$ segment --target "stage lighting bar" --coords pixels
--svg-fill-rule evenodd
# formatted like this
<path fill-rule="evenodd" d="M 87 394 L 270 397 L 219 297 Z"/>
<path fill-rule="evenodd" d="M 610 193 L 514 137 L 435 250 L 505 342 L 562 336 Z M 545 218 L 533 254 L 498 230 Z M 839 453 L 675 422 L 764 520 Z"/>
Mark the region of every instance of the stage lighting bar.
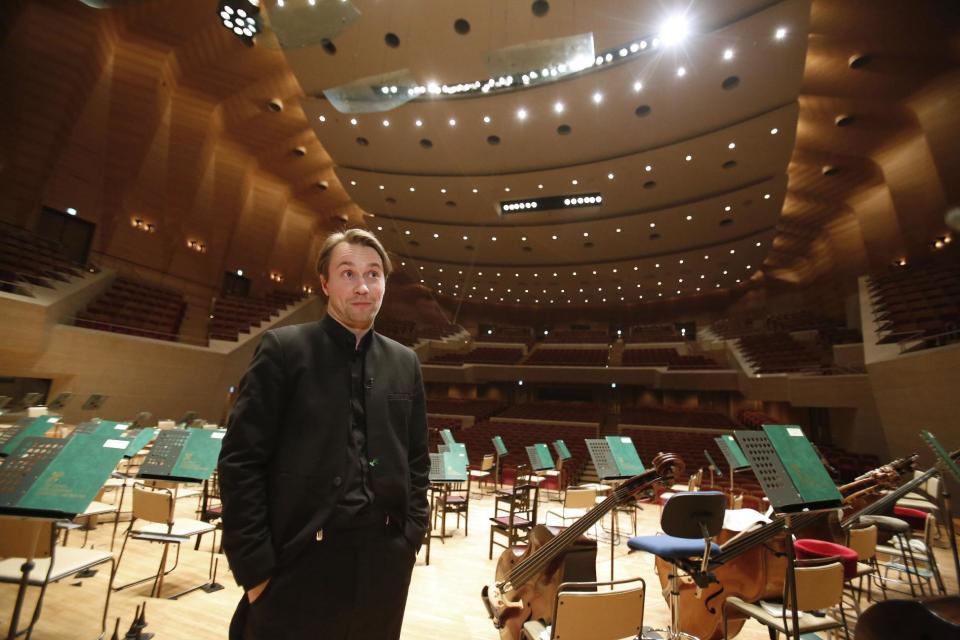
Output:
<path fill-rule="evenodd" d="M 231 31 L 248 46 L 252 47 L 254 43 L 254 38 L 259 31 L 261 26 L 259 0 L 220 0 L 218 7 L 218 13 L 224 27 Z"/>
<path fill-rule="evenodd" d="M 505 200 L 500 202 L 500 209 L 502 214 L 510 214 L 592 207 L 596 207 L 602 205 L 603 200 L 601 192 L 591 192 L 593 193 L 570 194 L 536 198 Z"/>

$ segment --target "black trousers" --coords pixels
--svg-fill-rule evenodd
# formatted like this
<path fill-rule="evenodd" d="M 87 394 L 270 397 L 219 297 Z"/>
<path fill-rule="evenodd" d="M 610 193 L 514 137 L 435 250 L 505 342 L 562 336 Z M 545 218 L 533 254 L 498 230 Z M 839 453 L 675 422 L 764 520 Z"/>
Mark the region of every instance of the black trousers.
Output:
<path fill-rule="evenodd" d="M 252 605 L 244 595 L 230 624 L 230 640 L 279 640 L 288 638 L 300 640 L 395 640 L 399 638 L 411 574 L 417 552 L 404 537 L 396 523 L 367 528 L 325 533 L 323 541 L 312 543 L 296 562 L 272 577 L 267 587 Z"/>

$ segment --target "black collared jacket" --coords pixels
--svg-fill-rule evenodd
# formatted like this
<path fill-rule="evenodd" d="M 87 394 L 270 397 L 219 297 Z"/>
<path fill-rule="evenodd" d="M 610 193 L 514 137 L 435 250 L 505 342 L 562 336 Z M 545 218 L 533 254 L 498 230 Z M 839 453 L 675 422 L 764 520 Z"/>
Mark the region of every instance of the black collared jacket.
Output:
<path fill-rule="evenodd" d="M 343 493 L 351 412 L 350 395 L 342 381 L 347 380 L 349 362 L 319 322 L 277 328 L 266 332 L 240 385 L 237 399 L 230 415 L 218 465 L 223 506 L 223 545 L 236 582 L 249 590 L 292 563 L 323 526 Z M 413 547 L 418 549 L 429 521 L 427 496 L 429 464 L 424 390 L 418 357 L 411 349 L 374 332 L 366 360 L 367 455 L 375 504 L 401 524 L 404 535 Z"/>

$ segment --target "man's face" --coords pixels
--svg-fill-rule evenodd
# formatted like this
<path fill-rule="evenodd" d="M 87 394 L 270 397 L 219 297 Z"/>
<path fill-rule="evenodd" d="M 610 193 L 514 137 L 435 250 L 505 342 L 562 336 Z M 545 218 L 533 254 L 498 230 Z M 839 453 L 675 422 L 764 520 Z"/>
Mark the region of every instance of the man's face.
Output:
<path fill-rule="evenodd" d="M 329 278 L 321 274 L 321 285 L 328 298 L 327 312 L 348 329 L 356 331 L 364 331 L 370 328 L 380 308 L 385 290 L 385 282 L 382 261 L 377 251 L 370 247 L 342 242 L 334 248 L 328 268 Z"/>

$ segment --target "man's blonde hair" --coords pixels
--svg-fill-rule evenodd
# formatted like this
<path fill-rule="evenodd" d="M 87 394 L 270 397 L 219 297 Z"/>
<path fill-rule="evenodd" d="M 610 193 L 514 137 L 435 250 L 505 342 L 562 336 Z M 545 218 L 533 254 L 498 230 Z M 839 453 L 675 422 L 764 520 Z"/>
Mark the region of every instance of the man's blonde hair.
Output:
<path fill-rule="evenodd" d="M 374 249 L 378 254 L 382 262 L 384 275 L 385 278 L 389 276 L 394 268 L 386 251 L 374 234 L 363 229 L 352 228 L 342 232 L 336 232 L 327 237 L 321 249 L 316 267 L 317 273 L 325 278 L 329 279 L 329 267 L 332 254 L 335 248 L 342 243 L 365 246 Z"/>

